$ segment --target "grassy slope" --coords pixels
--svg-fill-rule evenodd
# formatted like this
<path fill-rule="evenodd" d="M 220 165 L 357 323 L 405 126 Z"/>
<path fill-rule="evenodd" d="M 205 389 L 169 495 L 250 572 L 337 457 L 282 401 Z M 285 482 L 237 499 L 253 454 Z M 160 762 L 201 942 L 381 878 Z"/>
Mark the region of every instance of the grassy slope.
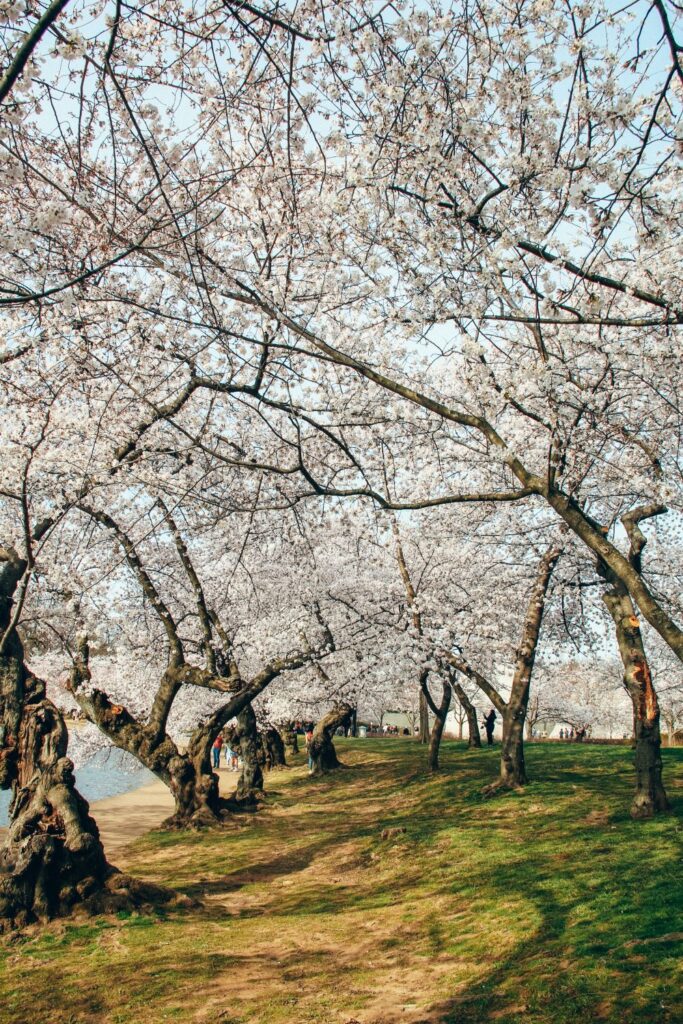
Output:
<path fill-rule="evenodd" d="M 1 945 L 0 1022 L 123 1024 L 192 1021 L 228 1024 L 394 1024 L 398 1022 L 568 1024 L 578 1022 L 683 1022 L 680 956 L 683 946 L 680 813 L 683 808 L 683 751 L 665 752 L 668 787 L 675 800 L 675 815 L 638 825 L 628 818 L 631 752 L 625 747 L 530 746 L 527 763 L 535 781 L 524 793 L 482 802 L 478 790 L 496 773 L 497 752 L 468 752 L 459 744 L 444 744 L 444 774 L 432 780 L 423 773 L 424 751 L 411 741 L 341 741 L 341 754 L 351 769 L 314 784 L 300 766 L 271 776 L 269 809 L 224 831 L 200 835 L 151 833 L 133 846 L 124 866 L 139 876 L 171 884 L 202 899 L 205 907 L 160 918 L 133 917 L 53 924 Z M 406 833 L 385 841 L 379 837 L 384 826 L 406 826 Z"/>

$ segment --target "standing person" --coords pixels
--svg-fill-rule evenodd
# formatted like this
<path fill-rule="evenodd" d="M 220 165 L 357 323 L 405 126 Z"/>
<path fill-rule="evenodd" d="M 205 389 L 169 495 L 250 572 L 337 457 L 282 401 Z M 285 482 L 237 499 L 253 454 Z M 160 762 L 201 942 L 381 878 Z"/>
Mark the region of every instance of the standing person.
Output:
<path fill-rule="evenodd" d="M 239 772 L 239 750 L 235 745 L 231 745 L 231 771 L 235 772 Z"/>
<path fill-rule="evenodd" d="M 496 717 L 495 709 L 492 708 L 488 714 L 484 718 L 482 723 L 486 732 L 487 742 L 489 746 L 493 746 L 493 739 Z"/>
<path fill-rule="evenodd" d="M 308 767 L 310 773 L 313 769 L 313 761 L 311 753 L 311 745 L 313 737 L 313 731 L 310 726 L 306 729 L 305 738 L 306 748 L 308 756 Z"/>
<path fill-rule="evenodd" d="M 213 758 L 213 768 L 218 770 L 220 761 L 220 755 L 223 744 L 223 737 L 221 733 L 219 733 L 214 741 L 212 748 Z"/>
<path fill-rule="evenodd" d="M 564 738 L 564 730 L 562 727 L 560 730 L 559 736 L 560 740 L 563 740 Z"/>

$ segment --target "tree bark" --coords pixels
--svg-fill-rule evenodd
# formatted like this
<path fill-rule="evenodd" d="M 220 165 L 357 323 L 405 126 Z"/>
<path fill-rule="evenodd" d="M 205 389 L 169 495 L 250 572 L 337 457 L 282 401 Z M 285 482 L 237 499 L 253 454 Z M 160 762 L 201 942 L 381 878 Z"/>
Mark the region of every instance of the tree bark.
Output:
<path fill-rule="evenodd" d="M 430 772 L 435 773 L 440 771 L 439 760 L 440 745 L 452 696 L 452 688 L 449 682 L 444 681 L 441 704 L 437 707 L 431 697 L 427 688 L 427 679 L 423 684 L 425 699 L 435 715 L 430 738 L 428 756 L 428 767 Z"/>
<path fill-rule="evenodd" d="M 525 785 L 528 781 L 524 753 L 523 720 L 511 714 L 508 718 L 503 720 L 503 735 L 501 745 L 501 761 L 500 784 L 505 787 L 513 789 Z"/>
<path fill-rule="evenodd" d="M 650 818 L 657 813 L 669 810 L 669 803 L 662 779 L 662 769 L 659 704 L 652 680 L 638 620 L 631 598 L 621 581 L 613 577 L 611 590 L 602 596 L 615 625 L 617 642 L 624 670 L 623 681 L 632 703 L 634 728 L 636 787 L 631 809 L 631 816 L 636 819 Z"/>
<path fill-rule="evenodd" d="M 277 768 L 286 767 L 285 746 L 281 735 L 279 731 L 273 727 L 270 727 L 260 733 L 260 737 L 265 763 L 265 768 L 269 771 Z"/>
<path fill-rule="evenodd" d="M 311 774 L 318 775 L 327 773 L 343 767 L 337 756 L 332 737 L 337 729 L 345 723 L 352 711 L 350 705 L 342 703 L 334 707 L 316 724 L 309 746 L 309 757 L 312 763 Z"/>
<path fill-rule="evenodd" d="M 632 703 L 634 727 L 636 788 L 631 808 L 632 817 L 638 819 L 647 818 L 669 809 L 669 802 L 662 782 L 662 769 L 659 703 L 654 688 L 632 595 L 626 581 L 605 558 L 598 558 L 597 569 L 611 588 L 602 597 L 615 626 L 617 642 L 624 670 L 623 681 Z M 662 514 L 663 506 L 653 503 L 635 510 L 623 517 L 622 522 L 629 539 L 628 566 L 639 575 L 642 571 L 642 556 L 647 540 L 640 527 L 640 522 Z M 641 604 L 641 609 L 648 618 L 647 613 Z"/>
<path fill-rule="evenodd" d="M 423 690 L 421 688 L 419 696 L 419 742 L 422 744 L 428 744 L 430 740 L 429 707 Z M 426 674 L 423 674 L 426 679 Z M 422 677 L 421 684 L 422 686 Z"/>
<path fill-rule="evenodd" d="M 66 756 L 68 734 L 61 714 L 50 701 L 39 697 L 41 688 L 36 688 L 33 693 L 29 690 L 22 714 L 17 741 L 17 771 L 13 786 L 14 793 L 10 809 L 11 820 L 6 841 L 0 854 L 0 918 L 12 925 L 22 925 L 36 919 L 43 920 L 68 913 L 74 905 L 105 889 L 105 884 L 113 869 L 107 863 L 96 824 L 89 814 L 89 806 L 75 788 L 72 763 Z"/>
<path fill-rule="evenodd" d="M 89 814 L 89 806 L 75 788 L 72 762 L 66 757 L 68 734 L 61 712 L 45 697 L 45 685 L 30 674 L 25 665 L 23 647 L 12 616 L 15 592 L 29 564 L 14 551 L 2 549 L 0 560 L 0 635 L 4 638 L 0 658 L 0 787 L 12 790 L 9 830 L 0 854 L 0 924 L 10 927 L 65 914 L 76 904 L 103 891 L 114 869 L 107 863 L 96 824 Z"/>
<path fill-rule="evenodd" d="M 263 774 L 259 758 L 260 745 L 258 735 L 256 717 L 250 702 L 242 709 L 237 717 L 237 724 L 234 731 L 232 741 L 238 745 L 243 764 L 241 773 L 238 780 L 235 796 L 237 803 L 246 807 L 254 807 L 262 803 L 264 798 L 263 781 Z"/>
<path fill-rule="evenodd" d="M 524 754 L 524 726 L 529 697 L 529 690 L 542 623 L 546 596 L 552 573 L 560 554 L 560 549 L 552 548 L 547 550 L 540 561 L 531 597 L 527 609 L 520 647 L 518 648 L 511 692 L 503 714 L 503 737 L 501 747 L 501 764 L 500 785 L 509 788 L 516 788 L 528 783 Z"/>
<path fill-rule="evenodd" d="M 468 748 L 481 748 L 481 739 L 476 709 L 468 697 L 462 686 L 458 683 L 454 683 L 453 688 L 459 701 L 465 712 L 467 717 L 469 738 L 468 741 Z"/>

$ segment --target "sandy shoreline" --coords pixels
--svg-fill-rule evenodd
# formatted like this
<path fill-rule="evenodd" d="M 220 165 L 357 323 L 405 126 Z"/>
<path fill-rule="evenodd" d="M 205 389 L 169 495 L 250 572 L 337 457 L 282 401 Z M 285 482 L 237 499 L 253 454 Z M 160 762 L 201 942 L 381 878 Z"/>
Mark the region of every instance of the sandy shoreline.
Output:
<path fill-rule="evenodd" d="M 173 812 L 174 802 L 169 790 L 160 780 L 116 796 L 93 802 L 91 806 L 91 813 L 97 823 L 104 848 L 109 860 L 118 852 L 139 836 L 156 827 Z"/>
<path fill-rule="evenodd" d="M 137 837 L 156 827 L 173 812 L 174 802 L 169 790 L 163 783 L 154 782 L 116 796 L 90 803 L 91 814 L 96 820 L 108 859 L 112 860 L 124 848 Z M 219 772 L 221 783 L 221 791 L 231 791 L 236 777 L 221 767 Z M 7 828 L 0 828 L 0 842 L 4 837 Z"/>

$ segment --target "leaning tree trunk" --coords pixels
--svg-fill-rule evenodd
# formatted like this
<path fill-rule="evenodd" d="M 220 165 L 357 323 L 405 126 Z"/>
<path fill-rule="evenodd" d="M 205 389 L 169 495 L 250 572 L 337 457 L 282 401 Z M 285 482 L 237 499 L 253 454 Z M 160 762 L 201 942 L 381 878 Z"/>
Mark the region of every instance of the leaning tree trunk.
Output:
<path fill-rule="evenodd" d="M 468 697 L 461 684 L 455 683 L 453 687 L 459 702 L 465 712 L 467 717 L 469 738 L 468 741 L 468 748 L 481 748 L 481 739 L 476 709 Z"/>
<path fill-rule="evenodd" d="M 312 763 L 311 774 L 318 775 L 332 771 L 343 766 L 338 759 L 332 738 L 337 729 L 345 723 L 353 709 L 347 704 L 341 704 L 336 706 L 325 715 L 315 726 L 309 746 L 309 756 Z"/>
<path fill-rule="evenodd" d="M 528 703 L 531 680 L 543 617 L 546 595 L 553 570 L 561 553 L 559 549 L 553 548 L 547 550 L 540 561 L 530 600 L 527 608 L 520 647 L 517 652 L 515 670 L 509 699 L 503 713 L 503 736 L 501 746 L 501 762 L 500 777 L 497 786 L 514 789 L 526 784 L 528 780 L 524 754 L 524 727 Z"/>
<path fill-rule="evenodd" d="M 618 646 L 624 670 L 623 681 L 632 703 L 633 711 L 635 751 L 636 787 L 630 815 L 636 819 L 650 818 L 656 813 L 668 810 L 670 806 L 662 779 L 662 769 L 659 704 L 653 685 L 637 616 L 631 598 L 619 580 L 612 579 L 612 589 L 602 596 L 615 625 Z"/>
<path fill-rule="evenodd" d="M 260 739 L 265 762 L 265 766 L 268 771 L 279 768 L 286 767 L 285 748 L 283 740 L 278 730 L 273 727 L 269 727 L 260 734 Z"/>
<path fill-rule="evenodd" d="M 218 790 L 218 776 L 212 773 L 210 762 L 210 748 L 213 737 L 204 729 L 199 729 L 191 736 L 186 753 L 181 753 L 171 738 L 163 731 L 160 736 L 158 729 L 133 717 L 125 706 L 114 704 L 104 692 L 84 685 L 90 683 L 89 654 L 87 637 L 79 640 L 78 654 L 70 676 L 69 687 L 88 719 L 104 733 L 113 744 L 131 754 L 169 788 L 175 803 L 173 814 L 162 823 L 162 827 L 172 829 L 195 828 L 216 824 L 225 816 L 226 810 Z"/>
<path fill-rule="evenodd" d="M 434 721 L 431 732 L 428 755 L 428 767 L 430 772 L 435 773 L 439 772 L 439 757 L 440 745 L 452 696 L 452 689 L 450 683 L 443 682 L 443 694 L 441 704 L 437 707 L 426 694 L 426 698 L 431 707 L 434 714 Z"/>
<path fill-rule="evenodd" d="M 264 797 L 263 784 L 263 774 L 260 762 L 260 746 L 257 728 L 256 717 L 251 704 L 247 704 L 238 715 L 232 741 L 238 744 L 243 764 L 241 773 L 237 785 L 235 796 L 236 801 L 241 805 L 247 807 L 256 806 L 262 802 Z"/>

